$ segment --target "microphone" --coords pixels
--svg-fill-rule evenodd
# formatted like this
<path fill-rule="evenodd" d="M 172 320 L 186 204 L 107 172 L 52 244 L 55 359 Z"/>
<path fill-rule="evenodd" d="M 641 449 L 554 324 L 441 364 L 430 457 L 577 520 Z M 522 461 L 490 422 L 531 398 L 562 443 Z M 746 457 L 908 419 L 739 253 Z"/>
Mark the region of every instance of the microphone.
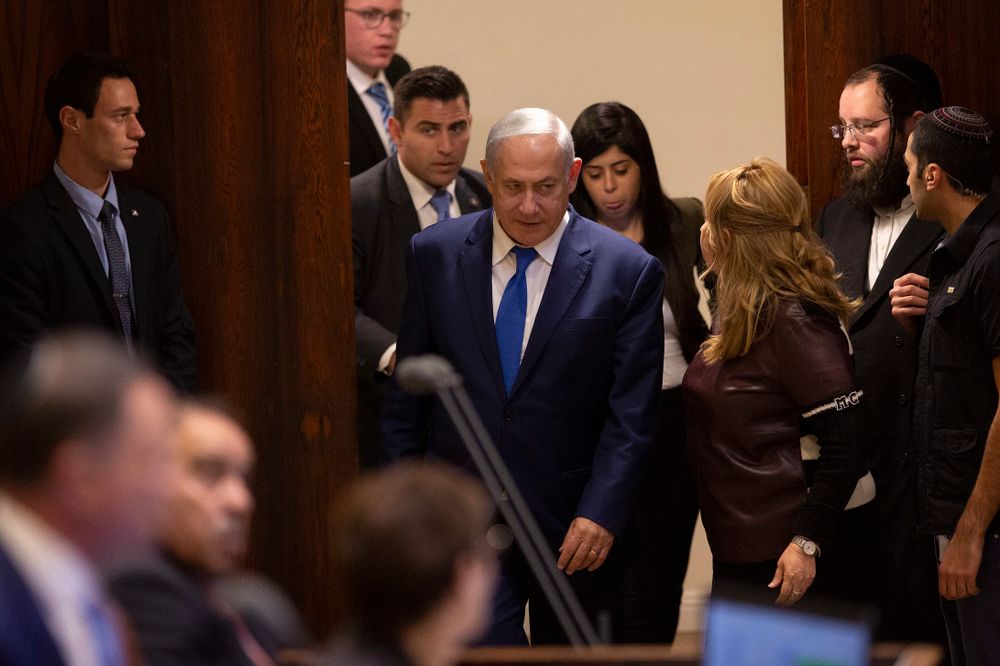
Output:
<path fill-rule="evenodd" d="M 412 395 L 422 395 L 434 393 L 440 390 L 461 386 L 462 378 L 447 360 L 440 356 L 432 354 L 428 354 L 406 358 L 400 361 L 395 370 L 395 378 L 402 389 Z"/>

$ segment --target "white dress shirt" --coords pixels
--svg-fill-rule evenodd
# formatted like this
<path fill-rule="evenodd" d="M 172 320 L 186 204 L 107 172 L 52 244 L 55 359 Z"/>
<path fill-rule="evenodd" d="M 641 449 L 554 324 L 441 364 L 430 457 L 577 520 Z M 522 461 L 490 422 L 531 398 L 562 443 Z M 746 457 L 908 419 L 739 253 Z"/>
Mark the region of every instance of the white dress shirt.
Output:
<path fill-rule="evenodd" d="M 366 91 L 376 82 L 380 82 L 384 85 L 386 94 L 390 104 L 394 107 L 394 97 L 392 88 L 385 75 L 384 71 L 380 71 L 376 77 L 372 78 L 348 59 L 346 63 L 347 78 L 364 105 L 381 139 L 387 155 L 391 154 L 390 138 L 382 120 L 381 111 L 378 102 Z"/>
<path fill-rule="evenodd" d="M 662 384 L 662 390 L 674 389 L 680 386 L 688 365 L 681 346 L 679 329 L 672 311 L 665 297 L 662 302 L 662 313 L 664 324 L 664 350 Z"/>
<path fill-rule="evenodd" d="M 911 195 L 907 194 L 898 207 L 874 207 L 875 215 L 869 253 L 867 287 L 870 290 L 876 281 L 888 255 L 915 211 L 915 207 Z"/>
<path fill-rule="evenodd" d="M 554 232 L 545 240 L 533 247 L 539 255 L 526 269 L 527 303 L 524 334 L 522 339 L 521 354 L 522 358 L 530 337 L 534 321 L 548 281 L 553 263 L 562 237 L 569 219 L 568 210 Z M 500 302 L 507 284 L 515 274 L 517 263 L 512 251 L 515 243 L 502 228 L 494 211 L 493 220 L 492 277 L 493 317 L 495 322 Z"/>
<path fill-rule="evenodd" d="M 70 543 L 10 496 L 0 493 L 0 537 L 12 561 L 36 599 L 43 619 L 58 647 L 65 663 L 70 666 L 102 666 L 98 644 L 88 617 L 88 609 L 97 606 L 103 608 L 109 616 L 113 616 L 97 575 L 89 561 Z"/>

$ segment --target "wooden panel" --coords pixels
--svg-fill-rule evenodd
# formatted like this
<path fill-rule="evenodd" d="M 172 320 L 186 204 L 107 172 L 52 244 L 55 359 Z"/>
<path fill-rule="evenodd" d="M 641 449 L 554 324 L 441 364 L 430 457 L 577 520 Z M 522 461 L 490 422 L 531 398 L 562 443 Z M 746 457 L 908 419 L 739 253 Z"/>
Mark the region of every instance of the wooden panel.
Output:
<path fill-rule="evenodd" d="M 48 80 L 58 66 L 74 53 L 84 50 L 108 50 L 107 6 L 103 0 L 71 1 L 3 0 L 0 4 L 0 157 L 0 209 L 40 180 L 53 163 L 56 151 L 55 138 L 44 113 L 44 90 Z"/>
<path fill-rule="evenodd" d="M 197 325 L 200 381 L 204 389 L 226 395 L 242 410 L 258 449 L 257 502 L 250 561 L 288 590 L 317 634 L 324 635 L 336 595 L 326 576 L 330 554 L 329 512 L 333 493 L 357 473 L 354 435 L 353 294 L 351 262 L 346 102 L 339 0 L 262 1 L 251 10 L 239 0 L 145 4 L 130 0 L 113 0 L 112 40 L 141 69 L 143 118 L 147 133 L 141 159 L 131 175 L 137 184 L 163 197 L 174 215 L 186 295 Z"/>
<path fill-rule="evenodd" d="M 907 51 L 931 64 L 941 80 L 945 104 L 963 104 L 982 112 L 995 127 L 1000 127 L 1000 80 L 994 75 L 1000 65 L 1000 53 L 994 33 L 985 27 L 1000 25 L 1000 4 L 984 0 L 945 4 L 939 0 L 882 0 L 876 3 L 865 0 L 784 0 L 787 158 L 790 170 L 808 190 L 814 215 L 839 192 L 839 170 L 843 162 L 839 143 L 831 139 L 827 128 L 836 121 L 839 96 L 847 76 L 882 55 Z"/>

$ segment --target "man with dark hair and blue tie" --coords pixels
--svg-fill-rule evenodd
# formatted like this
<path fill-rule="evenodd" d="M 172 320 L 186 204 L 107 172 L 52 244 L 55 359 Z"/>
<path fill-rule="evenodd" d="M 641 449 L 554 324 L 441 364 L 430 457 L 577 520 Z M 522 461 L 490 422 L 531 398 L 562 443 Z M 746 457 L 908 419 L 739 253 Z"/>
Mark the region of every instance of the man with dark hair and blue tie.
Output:
<path fill-rule="evenodd" d="M 634 243 L 578 214 L 567 203 L 581 170 L 567 126 L 544 108 L 512 111 L 491 129 L 482 166 L 495 208 L 438 224 L 412 238 L 407 261 L 408 284 L 397 350 L 400 359 L 429 352 L 444 356 L 463 377 L 472 402 L 510 470 L 551 549 L 551 557 L 564 572 L 591 618 L 609 617 L 613 638 L 620 637 L 623 537 L 634 493 L 651 444 L 661 383 L 663 344 L 661 264 Z M 471 460 L 442 406 L 429 398 L 408 397 L 392 381 L 383 414 L 384 448 L 389 459 L 428 455 L 472 470 Z M 523 627 L 525 603 L 529 601 L 532 643 L 558 643 L 567 640 L 521 554 L 513 548 L 502 557 L 501 577 L 488 644 L 526 643 Z"/>
<path fill-rule="evenodd" d="M 407 73 L 396 86 L 396 115 L 389 119 L 389 129 L 398 152 L 352 180 L 351 187 L 356 319 L 356 355 L 358 379 L 358 428 L 359 458 L 362 468 L 372 468 L 377 462 L 381 439 L 378 422 L 384 394 L 384 381 L 394 368 L 396 336 L 406 288 L 405 250 L 412 235 L 436 222 L 482 209 L 490 204 L 490 196 L 480 174 L 462 167 L 470 138 L 469 94 L 459 75 L 441 66 L 429 66 Z"/>
<path fill-rule="evenodd" d="M 181 293 L 178 260 L 170 222 L 162 204 L 138 190 L 116 182 L 112 172 L 130 170 L 145 132 L 138 119 L 139 107 L 134 70 L 126 63 L 108 54 L 84 53 L 72 57 L 51 77 L 45 92 L 45 111 L 59 144 L 54 166 L 42 182 L 0 213 L 0 360 L 29 347 L 49 331 L 75 327 L 99 328 L 115 334 L 129 352 L 147 355 L 159 371 L 181 390 L 193 390 L 196 378 L 193 323 Z"/>

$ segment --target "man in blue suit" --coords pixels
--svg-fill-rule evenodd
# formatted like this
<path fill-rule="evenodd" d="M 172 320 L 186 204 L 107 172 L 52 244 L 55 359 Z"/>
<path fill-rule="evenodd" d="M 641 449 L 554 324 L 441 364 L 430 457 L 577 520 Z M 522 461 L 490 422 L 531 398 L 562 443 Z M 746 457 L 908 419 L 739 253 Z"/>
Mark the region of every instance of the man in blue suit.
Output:
<path fill-rule="evenodd" d="M 614 545 L 625 530 L 631 499 L 650 446 L 662 365 L 662 268 L 636 244 L 578 215 L 567 203 L 581 170 L 568 129 L 558 117 L 542 108 L 513 111 L 491 129 L 482 168 L 495 208 L 440 223 L 412 237 L 407 263 L 408 288 L 397 349 L 398 358 L 432 352 L 446 357 L 465 378 L 466 388 L 565 573 L 592 618 L 609 610 L 613 630 L 620 626 L 621 545 Z M 383 416 L 385 454 L 391 459 L 428 454 L 472 469 L 470 459 L 442 407 L 430 399 L 406 396 L 392 383 Z M 493 624 L 487 644 L 524 643 L 524 605 L 529 601 L 532 643 L 566 641 L 520 553 L 508 552 L 503 559 L 500 589 L 495 600 Z"/>
<path fill-rule="evenodd" d="M 38 342 L 29 359 L 0 387 L 0 555 L 0 666 L 82 664 L 123 665 L 129 661 L 118 611 L 108 600 L 96 572 L 97 565 L 122 551 L 148 543 L 154 525 L 162 513 L 173 470 L 171 439 L 176 425 L 171 389 L 149 368 L 136 362 L 114 341 L 92 334 L 61 335 Z"/>

